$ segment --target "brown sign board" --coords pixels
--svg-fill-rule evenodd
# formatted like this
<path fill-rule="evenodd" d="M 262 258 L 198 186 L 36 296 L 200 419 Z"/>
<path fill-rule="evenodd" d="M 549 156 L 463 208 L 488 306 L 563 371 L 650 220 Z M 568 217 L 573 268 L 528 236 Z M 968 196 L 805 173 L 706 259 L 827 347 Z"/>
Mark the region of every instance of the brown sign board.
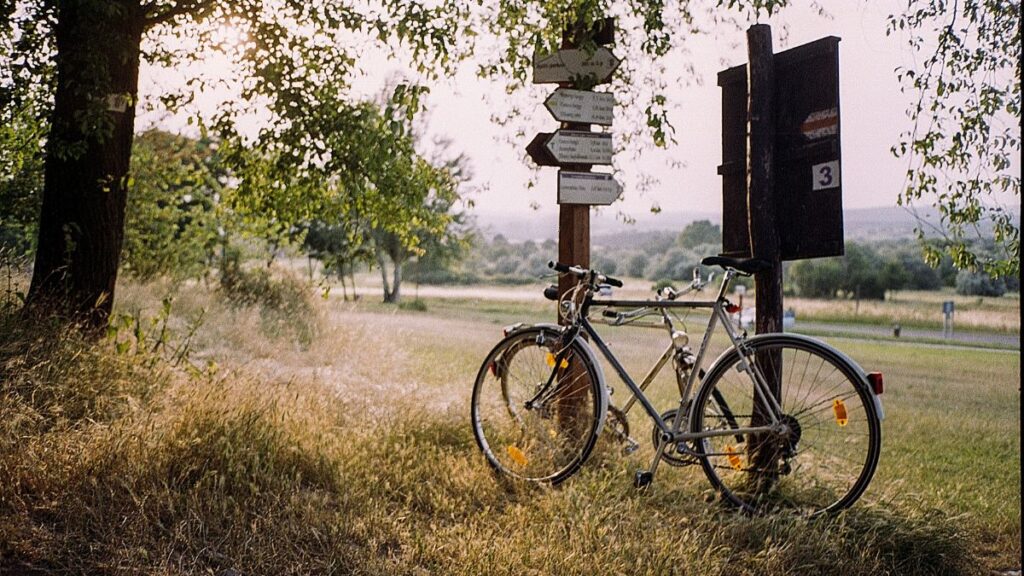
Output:
<path fill-rule="evenodd" d="M 844 251 L 840 136 L 838 50 L 839 37 L 827 37 L 774 55 L 775 107 L 774 187 L 777 204 L 776 222 L 779 233 L 782 261 L 842 255 Z M 717 81 L 722 90 L 722 136 L 723 164 L 717 169 L 723 180 L 723 255 L 734 257 L 751 256 L 748 226 L 746 180 L 747 112 L 747 66 L 742 65 L 719 72 Z"/>

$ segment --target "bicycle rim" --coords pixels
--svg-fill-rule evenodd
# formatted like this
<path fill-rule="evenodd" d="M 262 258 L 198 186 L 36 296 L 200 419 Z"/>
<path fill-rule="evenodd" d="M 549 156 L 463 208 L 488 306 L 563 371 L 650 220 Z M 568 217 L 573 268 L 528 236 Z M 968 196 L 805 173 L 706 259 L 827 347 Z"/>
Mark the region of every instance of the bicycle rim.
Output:
<path fill-rule="evenodd" d="M 875 470 L 880 452 L 880 425 L 870 393 L 855 367 L 821 343 L 782 335 L 750 340 L 747 345 L 756 351 L 754 361 L 765 375 L 777 374 L 781 386 L 779 399 L 786 432 L 708 437 L 695 442 L 706 475 L 727 501 L 749 512 L 789 509 L 808 516 L 837 512 L 851 505 L 864 492 Z M 765 424 L 767 413 L 761 400 L 756 400 L 751 379 L 738 369 L 739 355 L 732 351 L 714 366 L 699 393 L 691 431 L 726 430 Z"/>
<path fill-rule="evenodd" d="M 603 419 L 599 380 L 589 357 L 576 342 L 559 359 L 558 336 L 554 331 L 543 329 L 528 329 L 506 338 L 490 353 L 479 371 L 474 388 L 471 411 L 476 441 L 491 465 L 501 473 L 524 480 L 558 483 L 572 475 L 584 462 L 594 447 Z M 531 407 L 526 403 L 547 389 Z M 555 375 L 550 388 L 546 388 L 554 370 Z"/>

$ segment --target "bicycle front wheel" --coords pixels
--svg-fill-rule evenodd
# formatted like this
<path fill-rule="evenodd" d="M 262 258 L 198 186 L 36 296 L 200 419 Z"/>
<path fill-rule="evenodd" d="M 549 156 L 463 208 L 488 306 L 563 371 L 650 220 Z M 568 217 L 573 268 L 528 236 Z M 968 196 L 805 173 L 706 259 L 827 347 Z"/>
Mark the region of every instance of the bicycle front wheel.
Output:
<path fill-rule="evenodd" d="M 694 441 L 706 476 L 727 501 L 750 513 L 789 508 L 810 516 L 831 513 L 847 508 L 862 495 L 874 473 L 880 454 L 880 424 L 871 393 L 858 368 L 845 357 L 819 341 L 795 336 L 773 334 L 751 338 L 744 345 L 754 353 L 749 359 L 768 380 L 776 382 L 781 415 L 777 432 L 716 435 Z M 767 403 L 754 390 L 752 379 L 743 371 L 740 355 L 733 349 L 714 364 L 697 395 L 690 431 L 697 433 L 763 426 L 769 422 Z"/>
<path fill-rule="evenodd" d="M 557 484 L 576 472 L 592 451 L 604 420 L 606 401 L 600 390 L 603 385 L 590 355 L 578 340 L 563 351 L 558 331 L 550 328 L 534 327 L 519 331 L 502 340 L 487 356 L 477 376 L 472 397 L 471 415 L 475 438 L 488 461 L 497 471 L 519 479 Z"/>

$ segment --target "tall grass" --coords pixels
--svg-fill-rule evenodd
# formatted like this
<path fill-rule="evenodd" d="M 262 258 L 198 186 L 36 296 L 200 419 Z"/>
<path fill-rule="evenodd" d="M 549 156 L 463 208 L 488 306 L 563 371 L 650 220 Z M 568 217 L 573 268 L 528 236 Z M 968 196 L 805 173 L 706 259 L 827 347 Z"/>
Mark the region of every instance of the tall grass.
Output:
<path fill-rule="evenodd" d="M 466 358 L 439 340 L 425 341 L 422 311 L 385 325 L 370 315 L 335 309 L 307 348 L 292 346 L 280 336 L 245 329 L 259 324 L 260 312 L 223 306 L 197 286 L 176 293 L 174 321 L 185 327 L 204 309 L 204 323 L 193 335 L 200 368 L 178 365 L 158 347 L 141 346 L 131 333 L 95 345 L 49 327 L 26 324 L 14 313 L 0 318 L 0 574 L 456 574 L 982 574 L 1013 561 L 1004 548 L 993 555 L 958 515 L 888 494 L 833 519 L 812 522 L 792 517 L 747 518 L 721 507 L 694 470 L 662 473 L 651 491 L 637 493 L 631 486 L 633 461 L 613 457 L 614 446 L 602 444 L 593 464 L 559 490 L 505 483 L 488 471 L 471 435 L 464 404 L 435 401 L 445 393 L 461 399 L 467 383 L 454 378 Z M 145 303 L 146 287 L 122 290 L 128 305 Z M 466 322 L 462 338 L 476 338 L 478 329 Z M 141 317 L 158 308 L 140 306 Z M 419 346 L 403 345 L 419 335 Z"/>

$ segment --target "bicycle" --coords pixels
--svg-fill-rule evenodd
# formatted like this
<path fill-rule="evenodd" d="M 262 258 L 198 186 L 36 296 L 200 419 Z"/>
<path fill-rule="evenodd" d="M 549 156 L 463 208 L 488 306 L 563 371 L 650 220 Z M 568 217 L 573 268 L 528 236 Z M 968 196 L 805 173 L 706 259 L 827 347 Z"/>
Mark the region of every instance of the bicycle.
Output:
<path fill-rule="evenodd" d="M 625 411 L 610 407 L 605 376 L 587 337 L 632 393 L 627 409 L 638 402 L 654 424 L 655 455 L 648 469 L 637 471 L 633 482 L 638 488 L 650 486 L 661 460 L 673 465 L 700 464 L 709 481 L 724 501 L 750 514 L 791 507 L 809 516 L 834 513 L 850 506 L 863 494 L 874 473 L 880 456 L 883 378 L 880 372 L 867 373 L 837 349 L 813 338 L 787 333 L 762 334 L 747 338 L 733 327 L 728 315 L 737 309 L 725 296 L 736 275 L 752 275 L 770 266 L 762 260 L 709 257 L 701 261 L 704 266 L 720 266 L 726 271 L 715 300 L 676 300 L 680 295 L 704 288 L 698 273 L 687 292 L 666 291 L 655 300 L 594 299 L 602 284 L 621 287 L 623 282 L 599 272 L 552 262 L 548 265 L 559 273 L 576 276 L 577 284 L 558 304 L 565 324 L 513 325 L 485 358 L 474 384 L 471 408 L 472 425 L 477 444 L 494 470 L 514 478 L 556 485 L 571 477 L 587 461 L 607 420 L 614 435 L 631 451 L 638 445 L 628 434 Z M 673 341 L 638 386 L 588 320 L 592 307 L 604 308 L 602 316 L 613 325 L 624 325 L 654 314 L 659 314 Z M 643 392 L 671 357 L 679 388 L 679 407 L 660 415 Z M 676 330 L 671 318 L 675 309 L 711 309 L 708 325 L 696 354 L 690 349 L 684 332 Z M 724 328 L 730 344 L 705 371 L 701 369 L 718 324 Z M 557 300 L 557 291 L 549 286 L 544 295 Z"/>

